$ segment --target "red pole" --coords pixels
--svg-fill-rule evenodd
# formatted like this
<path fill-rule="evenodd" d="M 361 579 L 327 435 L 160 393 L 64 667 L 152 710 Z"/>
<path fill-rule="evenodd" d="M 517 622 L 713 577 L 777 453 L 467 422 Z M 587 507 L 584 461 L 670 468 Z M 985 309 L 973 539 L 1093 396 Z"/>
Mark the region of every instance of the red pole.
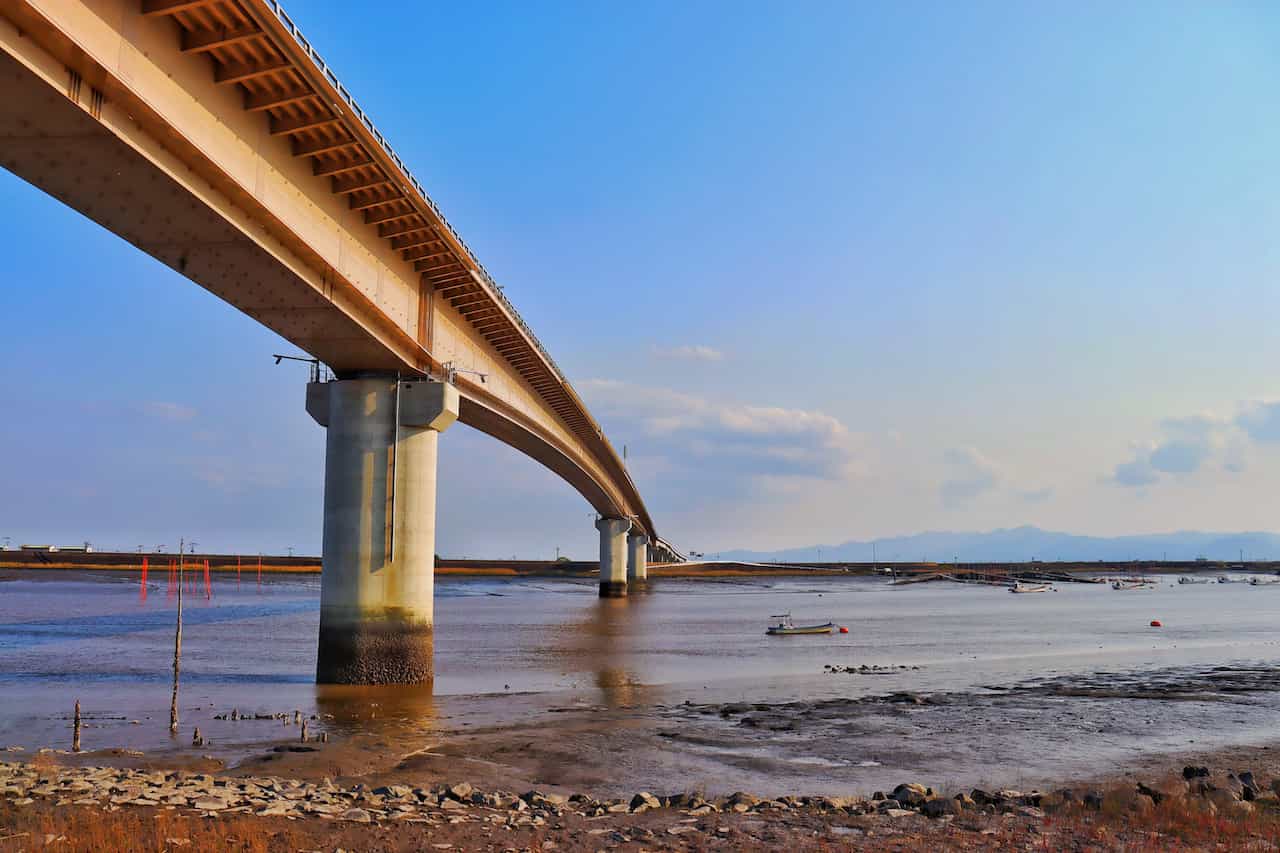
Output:
<path fill-rule="evenodd" d="M 209 561 L 206 559 L 204 562 L 204 576 L 206 596 L 207 599 L 211 599 L 211 585 Z"/>
<path fill-rule="evenodd" d="M 258 562 L 257 579 L 257 584 L 260 592 L 262 580 L 262 558 L 259 554 Z"/>
<path fill-rule="evenodd" d="M 237 559 L 237 591 L 240 587 L 241 577 L 241 558 L 238 554 Z"/>
<path fill-rule="evenodd" d="M 141 568 L 140 593 L 140 601 L 145 602 L 147 597 L 148 562 L 147 557 L 144 556 Z"/>

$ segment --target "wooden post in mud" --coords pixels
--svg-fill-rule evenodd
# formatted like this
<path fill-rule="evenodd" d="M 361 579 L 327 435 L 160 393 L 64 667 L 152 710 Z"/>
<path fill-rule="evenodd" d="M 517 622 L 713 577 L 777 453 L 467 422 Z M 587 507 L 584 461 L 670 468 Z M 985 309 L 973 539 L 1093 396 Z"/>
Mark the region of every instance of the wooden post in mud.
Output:
<path fill-rule="evenodd" d="M 78 698 L 75 703 L 73 725 L 73 738 L 72 751 L 77 753 L 81 751 L 81 708 Z"/>
<path fill-rule="evenodd" d="M 170 734 L 176 734 L 178 730 L 178 699 L 182 632 L 182 596 L 185 542 L 180 538 L 180 552 L 178 574 L 177 597 L 177 610 L 173 667 L 173 682 L 170 715 Z"/>

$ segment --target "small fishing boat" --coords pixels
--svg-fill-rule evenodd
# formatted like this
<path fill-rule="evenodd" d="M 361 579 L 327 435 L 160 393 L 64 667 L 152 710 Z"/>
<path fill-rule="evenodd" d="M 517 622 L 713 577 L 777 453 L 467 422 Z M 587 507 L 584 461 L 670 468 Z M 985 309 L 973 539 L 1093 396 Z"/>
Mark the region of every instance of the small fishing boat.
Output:
<path fill-rule="evenodd" d="M 1248 582 L 1254 586 L 1260 586 L 1275 585 L 1280 583 L 1280 579 L 1272 578 L 1253 578 Z"/>
<path fill-rule="evenodd" d="M 1178 579 L 1178 584 L 1182 585 L 1195 584 L 1208 584 L 1210 579 L 1202 577 L 1189 577 L 1183 576 Z"/>
<path fill-rule="evenodd" d="M 1045 584 L 1033 585 L 1024 583 L 1017 581 L 1008 588 L 1011 593 L 1023 594 L 1040 593 L 1052 591 L 1052 586 Z"/>
<path fill-rule="evenodd" d="M 794 624 L 790 613 L 778 614 L 770 617 L 780 619 L 779 624 L 766 628 L 766 635 L 775 636 L 830 634 L 836 628 L 835 624 L 831 622 L 815 625 L 806 625 L 798 626 Z"/>
<path fill-rule="evenodd" d="M 1222 584 L 1233 583 L 1247 583 L 1248 579 L 1226 576 L 1218 576 L 1218 583 Z"/>
<path fill-rule="evenodd" d="M 1112 582 L 1112 586 L 1113 590 L 1131 590 L 1150 589 L 1154 587 L 1150 582 L 1140 579 L 1131 578 L 1127 579 L 1117 579 Z"/>

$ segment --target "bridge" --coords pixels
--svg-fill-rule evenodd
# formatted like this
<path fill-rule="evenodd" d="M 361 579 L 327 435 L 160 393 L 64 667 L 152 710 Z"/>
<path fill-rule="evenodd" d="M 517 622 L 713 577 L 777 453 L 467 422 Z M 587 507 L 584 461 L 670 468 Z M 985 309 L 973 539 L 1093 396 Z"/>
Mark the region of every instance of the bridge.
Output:
<path fill-rule="evenodd" d="M 600 595 L 614 598 L 646 580 L 647 562 L 682 559 L 659 535 L 621 459 L 543 345 L 339 79 L 274 0 L 2 0 L 0 12 L 0 164 L 134 245 L 282 336 L 316 359 L 305 402 L 308 413 L 326 430 L 322 594 L 317 679 L 325 683 L 406 683 L 432 680 L 437 438 L 457 420 L 529 455 L 571 484 L 597 510 L 600 539 Z"/>

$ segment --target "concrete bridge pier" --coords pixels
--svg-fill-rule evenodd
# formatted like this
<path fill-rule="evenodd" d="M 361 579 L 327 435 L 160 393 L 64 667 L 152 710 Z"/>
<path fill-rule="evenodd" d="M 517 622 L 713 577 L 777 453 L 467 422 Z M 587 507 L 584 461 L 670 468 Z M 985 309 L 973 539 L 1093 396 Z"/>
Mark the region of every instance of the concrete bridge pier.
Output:
<path fill-rule="evenodd" d="M 633 530 L 627 537 L 627 550 L 628 554 L 627 573 L 627 581 L 629 588 L 636 589 L 643 588 L 647 583 L 647 555 L 648 537 L 643 531 Z"/>
<path fill-rule="evenodd" d="M 627 593 L 627 550 L 626 535 L 632 525 L 629 519 L 601 518 L 596 521 L 596 527 L 600 533 L 600 580 L 599 595 L 603 598 L 612 598 L 625 597 Z"/>
<path fill-rule="evenodd" d="M 327 430 L 325 470 L 321 609 L 316 682 L 336 684 L 389 684 L 430 683 L 433 678 L 433 600 L 437 455 L 438 436 L 458 418 L 458 392 L 452 384 L 419 380 L 399 380 L 393 375 L 368 375 L 307 385 L 307 412 Z"/>

